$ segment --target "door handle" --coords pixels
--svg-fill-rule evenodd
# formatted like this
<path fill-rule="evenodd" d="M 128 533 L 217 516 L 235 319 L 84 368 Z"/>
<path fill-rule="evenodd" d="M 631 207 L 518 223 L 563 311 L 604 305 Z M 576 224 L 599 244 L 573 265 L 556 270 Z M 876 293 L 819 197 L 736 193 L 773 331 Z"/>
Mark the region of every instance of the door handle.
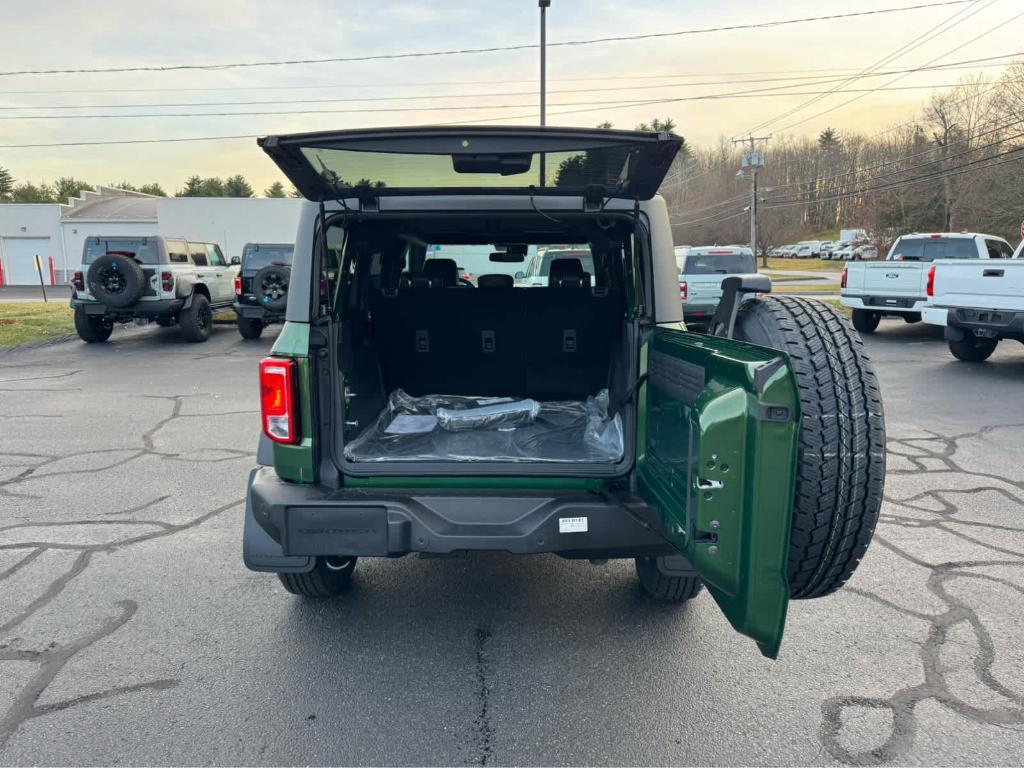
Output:
<path fill-rule="evenodd" d="M 984 277 L 1004 277 L 1004 269 L 986 269 L 982 272 Z"/>

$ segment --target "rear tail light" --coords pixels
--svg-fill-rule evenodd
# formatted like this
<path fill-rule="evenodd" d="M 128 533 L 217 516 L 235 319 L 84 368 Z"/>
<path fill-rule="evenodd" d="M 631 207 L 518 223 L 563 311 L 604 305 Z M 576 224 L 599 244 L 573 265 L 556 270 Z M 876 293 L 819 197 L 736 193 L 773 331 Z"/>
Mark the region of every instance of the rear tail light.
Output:
<path fill-rule="evenodd" d="M 241 296 L 243 291 L 242 286 L 242 280 L 240 276 L 234 276 L 234 291 L 237 296 Z"/>
<path fill-rule="evenodd" d="M 161 287 L 164 292 L 171 292 L 174 288 L 174 277 L 172 273 L 168 271 L 161 272 Z"/>
<path fill-rule="evenodd" d="M 927 297 L 934 297 L 934 288 L 936 267 L 934 265 L 930 267 L 927 275 L 926 292 Z"/>
<path fill-rule="evenodd" d="M 846 288 L 847 284 L 848 272 L 847 267 L 844 266 L 841 275 L 841 288 Z"/>
<path fill-rule="evenodd" d="M 76 291 L 85 291 L 84 278 L 82 271 L 77 271 L 73 273 L 71 282 L 73 286 Z"/>
<path fill-rule="evenodd" d="M 260 361 L 259 368 L 260 396 L 263 431 L 273 441 L 286 444 L 293 444 L 299 442 L 298 417 L 296 410 L 295 386 L 296 382 L 296 362 L 291 359 L 268 357 Z"/>
<path fill-rule="evenodd" d="M 680 298 L 682 301 L 686 301 L 688 297 L 688 284 L 684 281 L 679 282 L 680 294 Z"/>

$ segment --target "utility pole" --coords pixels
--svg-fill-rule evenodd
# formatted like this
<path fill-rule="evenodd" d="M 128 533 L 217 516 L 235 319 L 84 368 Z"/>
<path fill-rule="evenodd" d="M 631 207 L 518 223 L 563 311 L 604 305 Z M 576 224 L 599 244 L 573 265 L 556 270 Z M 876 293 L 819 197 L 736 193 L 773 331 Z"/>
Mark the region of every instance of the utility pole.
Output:
<path fill-rule="evenodd" d="M 551 4 L 551 0 L 538 0 L 538 6 L 540 10 L 540 126 L 546 126 L 546 10 Z M 541 152 L 539 165 L 540 175 L 540 186 L 546 186 L 546 159 L 545 154 Z"/>
<path fill-rule="evenodd" d="M 750 226 L 750 239 L 752 251 L 756 259 L 757 253 L 757 227 L 758 205 L 758 172 L 764 165 L 762 154 L 756 150 L 756 141 L 768 141 L 772 136 L 755 137 L 751 135 L 745 138 L 733 139 L 733 143 L 749 143 L 749 151 L 745 152 L 742 158 L 739 175 L 744 177 L 749 174 L 751 181 Z M 767 268 L 767 252 L 762 257 L 762 266 Z"/>

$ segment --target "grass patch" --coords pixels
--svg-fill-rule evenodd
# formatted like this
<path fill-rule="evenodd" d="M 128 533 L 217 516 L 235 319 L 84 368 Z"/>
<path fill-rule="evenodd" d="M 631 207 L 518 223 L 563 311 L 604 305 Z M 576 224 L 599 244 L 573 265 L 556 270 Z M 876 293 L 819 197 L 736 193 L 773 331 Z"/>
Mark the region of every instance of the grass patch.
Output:
<path fill-rule="evenodd" d="M 69 306 L 62 302 L 45 303 L 41 302 L 0 302 L 0 347 L 8 347 L 50 337 L 74 333 L 73 314 Z"/>
<path fill-rule="evenodd" d="M 841 272 L 845 262 L 841 261 L 814 259 L 792 259 L 768 258 L 768 270 L 787 271 L 804 271 L 813 272 L 817 271 L 828 272 Z"/>
<path fill-rule="evenodd" d="M 793 294 L 825 294 L 838 296 L 840 292 L 840 286 L 836 284 L 824 283 L 819 284 L 781 285 L 776 293 Z"/>

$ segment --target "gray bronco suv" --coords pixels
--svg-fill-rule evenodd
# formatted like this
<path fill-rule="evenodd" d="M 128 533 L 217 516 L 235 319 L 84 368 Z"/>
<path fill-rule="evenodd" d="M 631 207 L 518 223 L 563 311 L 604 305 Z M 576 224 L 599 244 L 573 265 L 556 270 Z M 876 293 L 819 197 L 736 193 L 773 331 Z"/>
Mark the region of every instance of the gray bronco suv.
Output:
<path fill-rule="evenodd" d="M 769 658 L 777 655 L 790 599 L 828 596 L 851 576 L 868 547 L 879 514 L 885 469 L 884 420 L 877 382 L 859 336 L 842 314 L 824 303 L 789 297 L 756 296 L 771 289 L 763 276 L 728 276 L 707 334 L 692 333 L 684 326 L 668 211 L 657 191 L 682 142 L 672 134 L 561 128 L 437 128 L 344 131 L 265 137 L 258 142 L 308 201 L 298 227 L 284 326 L 259 369 L 262 434 L 247 492 L 242 556 L 249 569 L 277 574 L 287 591 L 309 598 L 326 598 L 347 588 L 359 557 L 448 556 L 477 551 L 554 554 L 601 563 L 612 557 L 633 559 L 641 590 L 655 600 L 685 602 L 705 588 L 736 630 L 754 639 Z M 542 285 L 516 285 L 513 275 L 530 248 L 585 243 L 592 259 L 554 258 Z M 451 259 L 436 256 L 456 245 L 489 246 L 493 272 L 468 285 Z"/>

